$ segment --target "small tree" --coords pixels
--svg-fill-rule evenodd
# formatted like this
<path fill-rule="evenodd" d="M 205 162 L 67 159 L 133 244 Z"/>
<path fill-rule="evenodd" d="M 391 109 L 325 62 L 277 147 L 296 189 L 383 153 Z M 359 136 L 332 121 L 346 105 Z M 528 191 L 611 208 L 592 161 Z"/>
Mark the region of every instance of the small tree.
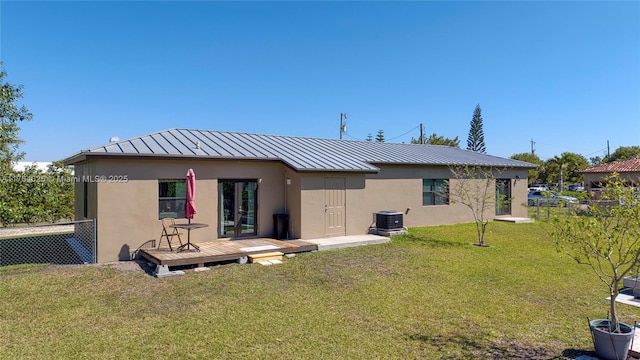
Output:
<path fill-rule="evenodd" d="M 385 142 L 385 139 L 383 130 L 378 130 L 378 132 L 376 136 L 376 142 Z"/>
<path fill-rule="evenodd" d="M 18 224 L 31 224 L 43 222 L 48 222 L 52 223 L 61 220 L 67 220 L 73 218 L 74 192 L 73 176 L 70 169 L 58 161 L 49 166 L 46 172 L 39 169 L 34 165 L 28 166 L 22 171 L 12 171 L 9 176 L 3 178 L 0 188 L 0 222 L 2 226 L 14 226 Z"/>
<path fill-rule="evenodd" d="M 450 203 L 461 203 L 471 210 L 476 226 L 478 241 L 478 246 L 486 246 L 485 241 L 486 228 L 489 221 L 486 216 L 487 210 L 508 199 L 496 195 L 495 182 L 496 184 L 496 175 L 503 172 L 497 169 L 478 166 L 451 166 L 450 169 L 453 175 L 455 181 L 449 182 Z"/>
<path fill-rule="evenodd" d="M 590 208 L 590 216 L 585 216 L 574 213 L 568 216 L 554 218 L 552 235 L 560 251 L 565 253 L 581 264 L 587 264 L 607 287 L 610 295 L 609 314 L 610 333 L 619 331 L 619 320 L 616 310 L 616 299 L 620 291 L 620 286 L 623 279 L 637 271 L 640 264 L 640 205 L 637 191 L 633 188 L 625 185 L 619 174 L 614 173 L 607 179 L 607 183 L 598 201 L 593 203 Z"/>
<path fill-rule="evenodd" d="M 1 62 L 0 65 L 0 171 L 9 171 L 13 162 L 18 161 L 25 155 L 18 151 L 18 147 L 23 141 L 18 138 L 19 129 L 19 123 L 23 121 L 30 121 L 33 117 L 32 113 L 25 107 L 18 104 L 18 102 L 23 96 L 23 85 L 14 85 L 5 81 L 7 74 Z"/>
<path fill-rule="evenodd" d="M 73 219 L 74 201 L 74 191 L 73 174 L 71 168 L 58 161 L 51 164 L 43 175 L 46 180 L 46 191 L 42 196 L 43 205 L 47 210 L 42 221 L 46 221 L 52 223 L 61 220 L 69 220 Z"/>
<path fill-rule="evenodd" d="M 452 147 L 459 148 L 459 144 L 460 140 L 456 137 L 452 139 L 437 135 L 438 134 L 434 133 L 429 136 L 430 137 L 425 139 L 423 134 L 422 137 L 423 137 L 422 142 L 420 138 L 416 139 L 412 138 L 411 141 L 412 144 L 418 144 L 441 145 L 448 146 Z"/>

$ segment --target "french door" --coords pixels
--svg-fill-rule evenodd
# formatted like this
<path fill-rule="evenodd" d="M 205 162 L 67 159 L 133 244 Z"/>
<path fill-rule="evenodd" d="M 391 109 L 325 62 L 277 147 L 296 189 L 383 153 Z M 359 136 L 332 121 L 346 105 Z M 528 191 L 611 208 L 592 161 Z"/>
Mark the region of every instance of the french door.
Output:
<path fill-rule="evenodd" d="M 495 215 L 511 215 L 511 179 L 496 179 L 496 190 L 495 211 L 496 211 Z"/>
<path fill-rule="evenodd" d="M 256 219 L 257 219 L 257 180 L 219 180 L 219 237 L 242 237 L 255 236 L 257 233 Z"/>

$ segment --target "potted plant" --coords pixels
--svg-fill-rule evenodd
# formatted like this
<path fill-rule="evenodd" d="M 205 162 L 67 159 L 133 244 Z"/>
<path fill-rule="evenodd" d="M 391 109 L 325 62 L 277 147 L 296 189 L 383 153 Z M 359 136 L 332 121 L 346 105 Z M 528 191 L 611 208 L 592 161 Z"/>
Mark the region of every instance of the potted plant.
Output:
<path fill-rule="evenodd" d="M 571 214 L 554 218 L 552 236 L 556 242 L 559 250 L 569 255 L 579 263 L 588 265 L 609 290 L 609 318 L 594 320 L 589 322 L 595 349 L 598 356 L 604 359 L 626 359 L 634 334 L 634 326 L 620 322 L 616 309 L 616 299 L 620 292 L 623 279 L 634 273 L 640 264 L 640 204 L 635 189 L 626 185 L 625 181 L 616 172 L 607 179 L 607 186 L 603 189 L 600 199 L 591 203 L 588 215 Z"/>

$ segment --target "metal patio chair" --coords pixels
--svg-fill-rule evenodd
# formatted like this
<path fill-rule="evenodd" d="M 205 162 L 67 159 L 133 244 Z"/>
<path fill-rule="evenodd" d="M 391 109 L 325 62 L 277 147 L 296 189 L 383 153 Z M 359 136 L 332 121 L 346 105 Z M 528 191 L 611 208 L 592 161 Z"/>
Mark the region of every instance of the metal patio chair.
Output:
<path fill-rule="evenodd" d="M 175 223 L 175 218 L 163 218 L 161 221 L 163 227 L 161 235 L 158 244 L 158 248 L 160 248 L 165 238 L 171 252 L 173 250 L 171 242 L 173 241 L 174 236 L 176 236 L 180 244 L 179 246 L 183 245 L 180 235 L 183 234 L 179 232 L 177 228 L 172 227 Z"/>

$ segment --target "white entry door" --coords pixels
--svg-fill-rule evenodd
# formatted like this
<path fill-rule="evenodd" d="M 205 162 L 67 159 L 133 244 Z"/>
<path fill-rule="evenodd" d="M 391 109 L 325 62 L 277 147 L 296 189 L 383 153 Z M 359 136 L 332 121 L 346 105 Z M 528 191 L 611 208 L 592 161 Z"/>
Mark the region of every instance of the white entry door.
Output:
<path fill-rule="evenodd" d="M 345 203 L 345 178 L 332 178 L 325 178 L 325 232 L 326 236 L 344 236 L 346 233 L 345 222 L 346 218 Z"/>

